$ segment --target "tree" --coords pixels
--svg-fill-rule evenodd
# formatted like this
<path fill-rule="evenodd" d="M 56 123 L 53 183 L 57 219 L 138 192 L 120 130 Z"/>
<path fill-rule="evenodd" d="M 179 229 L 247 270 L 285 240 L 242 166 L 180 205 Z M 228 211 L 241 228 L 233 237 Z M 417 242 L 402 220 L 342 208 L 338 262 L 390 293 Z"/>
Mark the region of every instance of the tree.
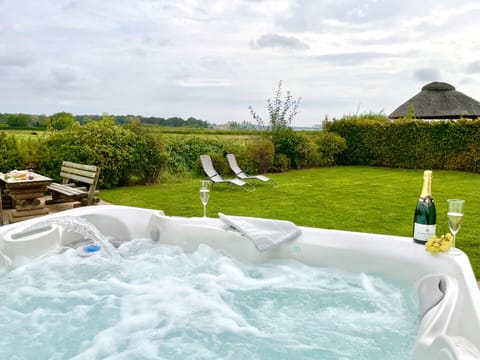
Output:
<path fill-rule="evenodd" d="M 77 123 L 77 121 L 75 117 L 70 113 L 64 112 L 60 112 L 52 115 L 49 119 L 48 126 L 54 129 L 58 130 L 62 130 L 72 126 L 73 124 Z"/>
<path fill-rule="evenodd" d="M 293 101 L 290 91 L 287 91 L 285 98 L 282 100 L 282 81 L 280 80 L 278 84 L 274 100 L 270 99 L 267 99 L 267 108 L 270 118 L 268 127 L 272 132 L 274 136 L 277 131 L 285 130 L 289 128 L 293 119 L 298 113 L 298 109 L 301 98 Z M 261 128 L 265 126 L 263 120 L 253 108 L 252 105 L 248 107 L 254 119 Z"/>
<path fill-rule="evenodd" d="M 280 79 L 274 99 L 267 99 L 267 109 L 269 113 L 269 124 L 267 128 L 275 149 L 274 168 L 279 171 L 286 170 L 291 167 L 296 168 L 303 166 L 307 155 L 310 150 L 307 139 L 303 135 L 296 132 L 290 126 L 293 119 L 298 113 L 298 109 L 301 98 L 293 100 L 290 91 L 287 91 L 286 96 L 282 98 L 282 82 Z M 263 120 L 253 108 L 249 105 L 249 109 L 254 119 L 260 127 L 265 127 Z"/>
<path fill-rule="evenodd" d="M 13 128 L 18 128 L 27 127 L 29 124 L 29 116 L 25 114 L 8 114 L 7 121 L 7 123 L 8 127 Z"/>
<path fill-rule="evenodd" d="M 257 129 L 257 126 L 255 124 L 245 121 L 240 122 L 242 123 L 235 121 L 231 121 L 227 123 L 227 128 L 233 130 L 253 130 Z"/>

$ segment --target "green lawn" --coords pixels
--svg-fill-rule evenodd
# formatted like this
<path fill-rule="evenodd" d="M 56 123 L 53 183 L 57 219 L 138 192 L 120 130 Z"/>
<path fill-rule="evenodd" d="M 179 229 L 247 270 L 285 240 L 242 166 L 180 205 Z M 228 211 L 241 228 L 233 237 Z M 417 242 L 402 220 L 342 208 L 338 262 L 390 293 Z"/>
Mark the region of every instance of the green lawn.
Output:
<path fill-rule="evenodd" d="M 216 217 L 218 212 L 238 215 L 291 220 L 298 225 L 335 229 L 407 236 L 411 236 L 413 213 L 421 190 L 424 171 L 351 166 L 292 171 L 285 173 L 269 175 L 281 184 L 275 189 L 265 185 L 258 185 L 255 192 L 248 193 L 238 188 L 230 188 L 225 185 L 215 185 L 211 193 L 207 211 L 209 216 Z M 477 277 L 480 278 L 480 190 L 480 174 L 435 170 L 433 180 L 433 195 L 436 201 L 437 215 L 437 234 L 449 232 L 446 217 L 446 199 L 451 198 L 461 198 L 466 200 L 465 213 L 462 227 L 457 237 L 457 246 L 468 254 Z M 199 179 L 186 179 L 175 182 L 170 182 L 153 186 L 126 187 L 113 190 L 102 190 L 101 195 L 103 200 L 116 204 L 164 210 L 167 215 L 188 216 L 202 216 L 203 212 L 198 193 Z"/>
<path fill-rule="evenodd" d="M 4 131 L 8 135 L 12 135 L 21 140 L 38 140 L 40 136 L 44 136 L 48 133 L 45 130 L 41 129 L 31 129 L 27 130 L 23 129 L 20 130 L 16 129 L 0 129 L 0 132 Z"/>

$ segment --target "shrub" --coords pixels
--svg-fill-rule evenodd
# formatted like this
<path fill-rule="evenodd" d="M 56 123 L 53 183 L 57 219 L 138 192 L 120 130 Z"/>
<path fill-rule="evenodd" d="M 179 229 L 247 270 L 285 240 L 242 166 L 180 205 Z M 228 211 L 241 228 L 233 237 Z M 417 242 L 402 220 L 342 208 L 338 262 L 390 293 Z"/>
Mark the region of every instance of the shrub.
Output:
<path fill-rule="evenodd" d="M 336 164 L 336 160 L 342 153 L 346 148 L 346 142 L 344 138 L 337 134 L 326 131 L 322 131 L 315 139 L 315 142 L 317 146 L 318 161 L 316 165 L 321 166 L 332 166 Z"/>
<path fill-rule="evenodd" d="M 132 180 L 131 176 L 127 181 L 133 184 L 137 183 L 146 184 L 152 184 L 157 182 L 159 177 L 160 173 L 166 169 L 167 160 L 167 156 L 162 143 L 162 138 L 158 136 L 153 136 L 139 123 L 126 125 L 128 126 L 125 127 L 137 135 L 137 141 L 133 142 L 134 148 L 134 153 L 136 158 L 132 165 L 133 175 L 136 174 Z"/>
<path fill-rule="evenodd" d="M 211 153 L 207 154 L 203 154 L 205 155 L 209 155 L 211 158 L 213 165 L 214 168 L 220 175 L 228 177 L 229 176 L 231 171 L 225 156 L 221 154 L 215 153 Z M 197 160 L 196 171 L 197 175 L 203 176 L 207 176 L 204 172 L 201 164 L 200 157 Z"/>
<path fill-rule="evenodd" d="M 161 146 L 155 139 L 123 127 L 114 124 L 112 120 L 108 119 L 101 121 L 91 122 L 83 126 L 76 126 L 54 133 L 39 144 L 36 163 L 38 170 L 59 181 L 59 171 L 63 160 L 96 165 L 101 168 L 99 187 L 108 188 L 136 183 L 146 184 L 156 181 L 159 173 L 165 162 L 165 158 L 162 154 Z"/>
<path fill-rule="evenodd" d="M 22 157 L 22 152 L 16 138 L 8 135 L 4 132 L 0 132 L 0 151 L 1 155 L 0 160 L 0 171 L 5 172 L 11 171 L 16 168 L 25 168 L 25 159 L 23 155 Z"/>
<path fill-rule="evenodd" d="M 184 175 L 189 172 L 193 171 L 203 173 L 199 167 L 198 168 L 200 155 L 207 154 L 219 154 L 224 155 L 228 152 L 226 143 L 215 139 L 204 139 L 197 137 L 193 137 L 186 140 L 182 138 L 175 138 L 170 140 L 167 144 L 168 163 L 167 167 L 169 174 L 179 174 Z"/>
<path fill-rule="evenodd" d="M 286 156 L 289 160 L 289 167 L 294 168 L 300 168 L 308 165 L 308 154 L 313 150 L 306 136 L 289 128 L 282 131 L 277 132 L 276 137 L 274 142 L 275 146 L 275 156 L 277 157 L 282 154 Z M 283 168 L 286 163 L 282 160 L 283 165 L 279 168 Z M 279 167 L 275 166 L 278 171 Z"/>
<path fill-rule="evenodd" d="M 272 170 L 276 172 L 284 172 L 289 170 L 291 166 L 290 161 L 290 160 L 286 155 L 282 154 L 275 154 Z"/>
<path fill-rule="evenodd" d="M 256 138 L 248 142 L 242 148 L 237 150 L 236 157 L 240 167 L 249 174 L 262 174 L 267 172 L 273 167 L 274 153 L 274 145 L 268 138 Z"/>

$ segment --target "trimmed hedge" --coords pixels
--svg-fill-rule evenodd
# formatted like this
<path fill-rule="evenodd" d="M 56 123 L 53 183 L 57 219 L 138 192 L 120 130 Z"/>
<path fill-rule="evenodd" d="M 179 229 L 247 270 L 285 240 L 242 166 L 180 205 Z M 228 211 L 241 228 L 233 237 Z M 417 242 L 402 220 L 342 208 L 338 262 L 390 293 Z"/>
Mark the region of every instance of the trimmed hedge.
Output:
<path fill-rule="evenodd" d="M 349 119 L 345 120 L 335 120 L 324 125 L 324 129 L 336 133 L 346 140 L 346 148 L 337 159 L 337 164 L 348 165 L 363 165 L 408 168 L 425 168 L 469 171 L 474 172 L 480 172 L 480 119 L 470 120 L 465 119 L 433 121 L 411 120 L 403 120 L 389 121 Z"/>

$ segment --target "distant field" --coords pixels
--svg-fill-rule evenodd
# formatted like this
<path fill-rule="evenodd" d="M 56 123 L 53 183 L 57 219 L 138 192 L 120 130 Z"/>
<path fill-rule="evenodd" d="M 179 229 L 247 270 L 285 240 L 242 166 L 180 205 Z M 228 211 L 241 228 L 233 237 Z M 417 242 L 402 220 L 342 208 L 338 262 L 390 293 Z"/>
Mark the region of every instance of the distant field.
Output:
<path fill-rule="evenodd" d="M 184 138 L 182 139 L 193 137 L 207 139 L 213 139 L 218 138 L 224 140 L 248 140 L 262 135 L 263 131 L 253 131 L 231 130 L 213 129 L 173 127 L 145 126 L 149 133 L 153 135 L 159 135 L 168 138 Z M 40 136 L 49 134 L 46 130 L 20 130 L 0 129 L 8 134 L 13 135 L 21 139 L 37 138 Z"/>
<path fill-rule="evenodd" d="M 239 134 L 231 133 L 233 134 L 223 133 L 219 134 L 211 133 L 187 133 L 165 132 L 153 132 L 153 134 L 161 136 L 166 139 L 174 139 L 179 138 L 184 139 L 195 138 L 208 139 L 212 139 L 238 141 L 250 140 L 254 138 L 260 137 L 262 135 L 254 134 L 249 135 L 247 134 Z"/>
<path fill-rule="evenodd" d="M 0 132 L 4 132 L 10 135 L 13 135 L 20 139 L 24 140 L 27 139 L 37 139 L 41 136 L 45 135 L 47 131 L 40 129 L 39 131 L 38 129 L 32 130 L 34 129 L 28 130 L 20 130 L 0 129 Z"/>
<path fill-rule="evenodd" d="M 153 135 L 160 135 L 169 138 L 183 138 L 194 137 L 207 139 L 212 138 L 220 138 L 223 140 L 246 140 L 261 136 L 265 133 L 264 131 L 254 130 L 238 130 L 199 128 L 177 127 L 164 127 L 148 125 L 144 127 Z M 0 129 L 8 134 L 14 135 L 24 139 L 28 138 L 32 138 L 49 133 L 45 130 L 31 129 L 23 130 Z M 307 136 L 314 136 L 320 132 L 318 131 L 303 131 L 301 132 Z"/>
<path fill-rule="evenodd" d="M 159 134 L 166 137 L 170 137 L 174 138 L 179 137 L 183 138 L 194 137 L 207 139 L 212 138 L 220 138 L 223 140 L 245 140 L 263 136 L 266 131 L 258 130 L 239 130 L 217 129 L 196 128 L 176 127 L 146 126 L 151 134 Z M 300 131 L 307 136 L 316 136 L 321 131 Z"/>
<path fill-rule="evenodd" d="M 228 141 L 244 141 L 261 136 L 263 132 L 259 131 L 237 130 L 210 129 L 200 128 L 169 127 L 150 126 L 146 126 L 150 134 L 161 136 L 166 139 L 187 139 L 191 138 L 210 139 Z"/>

